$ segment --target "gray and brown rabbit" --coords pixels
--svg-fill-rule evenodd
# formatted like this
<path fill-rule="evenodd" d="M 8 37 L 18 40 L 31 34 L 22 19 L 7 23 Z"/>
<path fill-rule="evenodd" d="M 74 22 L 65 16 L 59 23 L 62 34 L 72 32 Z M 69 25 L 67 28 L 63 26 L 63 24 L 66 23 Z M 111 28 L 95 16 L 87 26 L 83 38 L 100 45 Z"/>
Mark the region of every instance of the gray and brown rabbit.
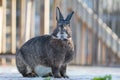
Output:
<path fill-rule="evenodd" d="M 56 78 L 67 77 L 66 72 L 67 65 L 73 58 L 75 54 L 74 51 L 74 45 L 72 39 L 72 32 L 70 26 L 70 20 L 74 12 L 72 12 L 68 15 L 66 19 L 65 20 L 61 13 L 58 7 L 56 9 L 56 16 L 57 24 L 56 28 L 51 35 L 45 35 L 37 37 L 35 37 L 26 42 L 17 52 L 16 55 L 16 64 L 19 72 L 25 77 L 29 77 L 44 76 L 50 76 L 50 75 Z"/>

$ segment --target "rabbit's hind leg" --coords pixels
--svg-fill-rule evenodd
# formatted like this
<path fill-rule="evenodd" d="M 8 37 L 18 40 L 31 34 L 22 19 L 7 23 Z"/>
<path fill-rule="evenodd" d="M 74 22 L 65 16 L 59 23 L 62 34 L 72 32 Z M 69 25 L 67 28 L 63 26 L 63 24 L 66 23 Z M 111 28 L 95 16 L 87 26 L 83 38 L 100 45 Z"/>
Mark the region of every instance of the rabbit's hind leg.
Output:
<path fill-rule="evenodd" d="M 24 74 L 25 73 L 21 74 L 25 77 L 37 77 L 38 76 L 28 65 L 26 68 L 26 73 Z"/>
<path fill-rule="evenodd" d="M 17 53 L 16 60 L 16 65 L 18 70 L 23 76 L 24 78 L 26 75 L 27 69 L 25 63 L 24 62 L 18 54 Z"/>
<path fill-rule="evenodd" d="M 37 76 L 34 72 L 29 66 L 25 64 L 25 62 L 18 57 L 17 57 L 16 61 L 16 65 L 18 70 L 22 75 L 24 77 L 36 77 Z"/>
<path fill-rule="evenodd" d="M 21 75 L 22 73 L 23 77 L 37 77 L 37 74 L 28 66 L 26 66 L 24 70 L 21 70 Z"/>

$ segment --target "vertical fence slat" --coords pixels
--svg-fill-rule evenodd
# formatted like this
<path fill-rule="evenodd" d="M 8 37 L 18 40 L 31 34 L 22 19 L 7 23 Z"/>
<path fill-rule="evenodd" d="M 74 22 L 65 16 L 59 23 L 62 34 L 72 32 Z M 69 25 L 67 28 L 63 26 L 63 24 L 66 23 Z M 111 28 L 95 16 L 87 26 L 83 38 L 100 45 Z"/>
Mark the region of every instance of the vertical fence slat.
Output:
<path fill-rule="evenodd" d="M 114 33 L 112 33 L 112 39 L 113 43 L 112 46 L 113 44 L 112 49 L 115 54 L 116 52 L 117 54 L 117 44 L 118 36 Z"/>
<path fill-rule="evenodd" d="M 40 5 L 40 35 L 43 35 L 44 33 L 44 0 L 41 0 Z"/>
<path fill-rule="evenodd" d="M 12 37 L 12 39 L 11 44 L 12 42 L 11 46 L 12 50 L 11 48 L 11 52 L 15 54 L 16 50 L 16 0 L 12 0 L 12 31 L 11 29 L 12 33 L 11 31 Z"/>
<path fill-rule="evenodd" d="M 89 65 L 88 64 L 89 53 L 88 50 L 89 50 L 88 47 L 88 35 L 89 37 L 88 33 L 89 29 L 87 24 L 86 26 L 85 35 L 85 57 L 86 61 L 85 59 L 85 65 Z"/>
<path fill-rule="evenodd" d="M 81 25 L 78 23 L 77 22 L 76 33 L 76 34 L 80 34 L 75 36 L 77 36 L 76 41 L 77 39 L 76 44 L 76 56 L 75 60 L 76 58 L 76 63 L 75 64 L 79 65 L 80 63 L 80 50 L 81 52 L 80 46 L 81 48 L 80 44 L 80 40 L 81 34 L 80 33 L 81 29 Z"/>
<path fill-rule="evenodd" d="M 118 41 L 118 55 L 120 58 L 120 38 Z"/>
<path fill-rule="evenodd" d="M 98 60 L 98 64 L 101 64 L 101 60 L 102 54 L 101 55 L 102 51 L 101 53 L 102 49 L 102 42 L 100 38 L 98 41 L 98 53 L 97 51 L 98 55 L 97 53 Z"/>
<path fill-rule="evenodd" d="M 12 38 L 11 43 L 11 51 L 14 55 L 16 52 L 16 0 L 12 0 L 12 23 L 11 27 L 12 27 L 11 33 L 12 37 L 11 35 Z M 14 64 L 15 64 L 15 59 L 12 59 L 11 63 Z"/>
<path fill-rule="evenodd" d="M 2 1 L 3 9 L 3 19 L 2 24 L 3 22 L 2 27 L 3 27 L 2 30 L 2 53 L 5 53 L 6 51 L 6 4 L 7 6 L 6 0 L 4 0 Z"/>
<path fill-rule="evenodd" d="M 81 33 L 82 31 L 81 36 L 82 34 L 81 39 L 81 47 L 82 45 L 81 50 L 81 60 L 80 64 L 83 65 L 85 65 L 86 60 L 85 62 L 86 59 L 85 56 L 86 58 L 85 53 L 85 33 L 86 27 L 86 23 L 83 22 L 82 24 L 82 28 L 81 31 L 82 29 Z"/>
<path fill-rule="evenodd" d="M 53 18 L 52 16 L 53 20 L 53 24 L 52 27 L 53 25 L 52 31 L 56 26 L 56 8 L 58 5 L 59 1 L 57 0 L 52 0 L 54 1 L 53 4 Z"/>
<path fill-rule="evenodd" d="M 26 14 L 26 0 L 21 0 L 21 5 L 19 6 L 21 6 L 20 10 L 21 8 L 20 19 L 20 46 L 19 47 L 23 44 L 25 39 L 24 38 L 25 30 L 25 26 L 26 18 L 25 20 L 26 16 L 25 18 Z"/>
<path fill-rule="evenodd" d="M 30 38 L 30 33 L 31 21 L 31 11 L 32 1 L 31 0 L 27 0 L 27 9 L 26 22 L 26 29 L 25 33 L 26 31 L 25 37 L 25 41 L 29 40 Z"/>
<path fill-rule="evenodd" d="M 106 65 L 106 45 L 103 41 L 102 44 L 102 65 Z"/>
<path fill-rule="evenodd" d="M 88 65 L 91 65 L 92 63 L 92 50 L 93 46 L 92 48 L 93 44 L 92 46 L 93 43 L 92 42 L 93 38 L 92 40 L 93 34 L 94 33 L 90 30 L 89 29 L 88 36 Z"/>
<path fill-rule="evenodd" d="M 35 31 L 35 0 L 32 0 L 31 15 L 31 29 L 30 36 L 31 38 L 34 37 Z"/>
<path fill-rule="evenodd" d="M 3 14 L 2 4 L 2 0 L 0 0 L 0 54 L 2 51 L 2 25 L 3 15 L 2 12 Z"/>
<path fill-rule="evenodd" d="M 44 15 L 45 13 L 44 18 L 44 34 L 48 34 L 49 32 L 49 25 L 50 27 L 49 22 L 50 16 L 49 18 L 50 12 L 49 8 L 50 10 L 50 0 L 43 0 L 45 1 L 44 4 L 45 8 L 44 9 Z"/>

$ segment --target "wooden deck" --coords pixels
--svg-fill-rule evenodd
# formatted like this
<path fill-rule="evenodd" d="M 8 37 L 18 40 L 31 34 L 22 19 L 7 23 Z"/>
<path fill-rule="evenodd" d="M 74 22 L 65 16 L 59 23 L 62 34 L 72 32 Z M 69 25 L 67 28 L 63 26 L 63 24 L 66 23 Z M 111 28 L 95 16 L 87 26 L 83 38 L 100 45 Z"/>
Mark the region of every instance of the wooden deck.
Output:
<path fill-rule="evenodd" d="M 107 68 L 109 67 L 93 67 L 79 66 L 69 66 L 67 71 L 67 75 L 68 74 L 70 78 L 68 79 L 63 79 L 65 78 L 59 79 L 51 78 L 51 80 L 91 80 L 94 78 L 92 77 L 97 77 L 101 76 L 110 75 L 112 76 L 112 80 L 120 80 L 120 68 L 115 68 L 111 67 Z M 40 77 L 32 78 L 24 78 L 20 75 L 22 74 L 19 74 L 15 66 L 7 66 L 3 65 L 5 66 L 0 66 L 0 80 L 43 80 L 45 79 Z"/>

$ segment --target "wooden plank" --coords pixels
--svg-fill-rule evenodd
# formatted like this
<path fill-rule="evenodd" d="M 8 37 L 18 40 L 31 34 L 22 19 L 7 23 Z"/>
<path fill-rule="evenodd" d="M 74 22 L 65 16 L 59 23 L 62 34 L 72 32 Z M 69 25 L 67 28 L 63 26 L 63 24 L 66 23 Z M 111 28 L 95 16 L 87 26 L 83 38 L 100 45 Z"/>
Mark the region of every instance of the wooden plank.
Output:
<path fill-rule="evenodd" d="M 97 56 L 98 58 L 97 59 L 98 63 L 97 61 L 98 65 L 101 65 L 101 61 L 102 61 L 101 57 L 102 53 L 101 55 L 102 51 L 101 53 L 102 49 L 102 43 L 100 38 L 98 41 L 98 49 Z"/>
<path fill-rule="evenodd" d="M 40 5 L 41 9 L 40 7 L 40 35 L 43 35 L 44 33 L 44 20 L 45 22 L 44 17 L 44 0 L 41 0 Z"/>
<path fill-rule="evenodd" d="M 2 6 L 2 0 L 0 0 L 0 6 Z"/>
<path fill-rule="evenodd" d="M 90 29 L 88 33 L 88 59 L 87 63 L 88 61 L 88 65 L 92 65 L 92 47 L 93 49 L 92 45 L 93 47 L 92 43 L 93 45 L 92 39 L 93 41 L 92 36 L 93 38 L 93 33 Z"/>
<path fill-rule="evenodd" d="M 81 38 L 81 53 L 80 57 L 81 55 L 81 60 L 80 64 L 83 65 L 85 65 L 86 60 L 85 56 L 86 58 L 85 53 L 85 33 L 86 27 L 86 23 L 83 22 L 82 25 Z"/>
<path fill-rule="evenodd" d="M 49 32 L 49 25 L 50 27 L 49 23 L 49 19 L 50 17 L 49 18 L 50 10 L 49 12 L 50 6 L 50 1 L 48 0 L 41 0 L 41 4 L 39 5 L 41 5 L 41 9 L 40 14 L 41 17 L 40 22 L 41 20 L 40 24 L 41 22 L 40 29 L 40 33 L 41 35 L 46 34 L 50 33 Z"/>
<path fill-rule="evenodd" d="M 56 9 L 58 0 L 53 0 L 53 9 L 52 7 L 53 11 L 52 9 L 53 12 L 53 16 L 52 14 L 53 21 L 52 25 L 52 27 L 53 25 L 52 30 L 54 30 L 56 26 Z"/>
<path fill-rule="evenodd" d="M 118 41 L 118 55 L 120 58 L 120 38 Z"/>
<path fill-rule="evenodd" d="M 26 29 L 25 33 L 26 31 L 25 37 L 25 41 L 28 41 L 30 38 L 30 33 L 31 21 L 31 10 L 32 6 L 31 8 L 32 4 L 31 0 L 27 0 L 27 10 L 26 23 Z"/>
<path fill-rule="evenodd" d="M 45 6 L 44 10 L 45 8 L 44 12 L 45 16 L 44 17 L 44 34 L 48 34 L 49 32 L 49 28 L 50 24 L 49 26 L 50 14 L 50 9 L 49 11 L 50 7 L 50 0 L 44 0 L 44 6 Z"/>
<path fill-rule="evenodd" d="M 34 37 L 35 31 L 35 0 L 30 1 L 32 2 L 31 9 L 31 30 L 30 28 L 31 32 L 30 30 L 30 36 L 31 38 Z"/>
<path fill-rule="evenodd" d="M 6 0 L 3 0 L 2 2 L 3 10 L 3 16 L 2 14 L 3 18 L 2 24 L 3 22 L 2 27 L 3 27 L 2 30 L 2 53 L 5 53 L 6 51 L 6 4 L 7 6 Z"/>
<path fill-rule="evenodd" d="M 52 9 L 53 13 L 52 18 L 53 16 L 53 20 L 52 27 L 53 25 L 52 30 L 54 30 L 56 26 L 56 7 L 59 6 L 60 0 L 53 0 L 53 8 Z M 66 5 L 65 2 L 62 6 Z"/>
<path fill-rule="evenodd" d="M 14 55 L 16 52 L 16 0 L 12 0 L 12 28 L 11 32 L 12 36 L 10 37 L 12 37 L 11 44 L 11 51 Z"/>
<path fill-rule="evenodd" d="M 106 58 L 107 56 L 106 60 L 106 62 L 107 60 L 106 65 L 109 66 L 115 65 L 117 58 L 116 56 L 115 58 L 115 55 L 113 51 L 110 47 L 106 47 Z"/>
<path fill-rule="evenodd" d="M 76 59 L 75 57 L 76 61 L 76 64 L 79 65 L 80 65 L 80 55 L 81 53 L 80 54 L 81 49 L 81 45 L 80 47 L 81 43 L 81 33 L 80 35 L 81 31 L 81 26 L 78 22 L 77 24 L 76 29 Z"/>
<path fill-rule="evenodd" d="M 92 63 L 93 65 L 97 65 L 97 61 L 98 63 L 97 59 L 98 55 L 97 57 L 98 47 L 98 38 L 96 34 L 93 34 L 92 40 L 93 38 L 92 42 L 92 46 L 93 44 L 92 49 L 92 55 L 93 53 L 92 58 Z"/>
<path fill-rule="evenodd" d="M 102 65 L 106 65 L 106 45 L 103 41 L 102 44 Z"/>
<path fill-rule="evenodd" d="M 78 35 L 76 35 L 77 22 L 76 18 L 74 17 L 73 16 L 71 23 L 70 22 L 72 31 L 72 37 L 74 44 L 75 54 L 76 52 L 77 48 L 76 39 L 77 39 L 76 36 Z M 72 60 L 73 64 L 76 64 L 76 59 L 74 59 L 77 58 L 77 54 L 74 56 L 76 57 Z M 67 9 L 66 12 L 67 14 Z M 72 27 L 75 26 L 76 26 L 76 27 Z M 68 11 L 69 11 L 69 10 L 68 9 Z M 75 23 L 76 23 L 76 24 L 75 25 Z"/>
<path fill-rule="evenodd" d="M 89 29 L 87 24 L 86 26 L 85 35 L 85 57 L 86 61 L 85 59 L 85 64 L 88 65 L 88 54 L 89 56 L 88 52 L 89 48 L 88 50 L 88 33 Z"/>
<path fill-rule="evenodd" d="M 112 41 L 113 41 L 112 45 L 112 49 L 114 53 L 117 53 L 117 46 L 118 36 L 114 33 L 112 33 Z"/>
<path fill-rule="evenodd" d="M 0 0 L 0 54 L 2 51 L 2 25 L 3 15 L 2 12 L 3 14 L 2 4 L 2 0 Z"/>
<path fill-rule="evenodd" d="M 24 34 L 25 36 L 25 28 L 26 16 L 25 18 L 26 14 L 26 0 L 21 0 L 21 7 L 20 20 L 20 46 L 18 47 L 22 46 L 23 42 L 24 43 L 25 38 Z"/>

